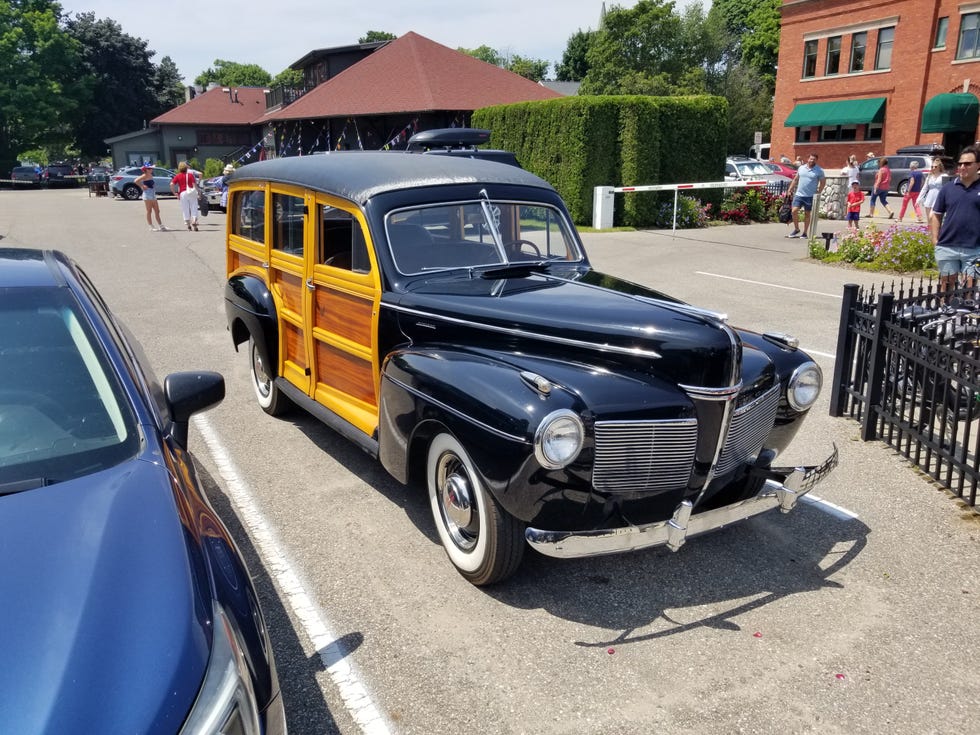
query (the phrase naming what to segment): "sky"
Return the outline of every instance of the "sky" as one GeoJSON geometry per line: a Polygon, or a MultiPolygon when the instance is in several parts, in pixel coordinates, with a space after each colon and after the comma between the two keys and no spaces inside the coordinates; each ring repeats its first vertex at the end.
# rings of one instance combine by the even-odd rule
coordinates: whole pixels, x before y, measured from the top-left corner
{"type": "MultiPolygon", "coordinates": [[[[110,18],[118,23],[125,34],[147,40],[155,65],[168,55],[176,64],[187,85],[219,59],[246,64],[255,63],[274,76],[312,50],[354,44],[370,30],[385,31],[399,36],[411,31],[449,47],[470,49],[486,45],[505,55],[515,55],[552,62],[549,76],[554,76],[554,64],[560,61],[570,36],[579,30],[596,29],[602,8],[602,0],[494,0],[475,4],[437,0],[345,2],[337,5],[309,0],[277,0],[273,2],[209,0],[173,0],[121,3],[117,0],[60,0],[63,11],[73,15],[92,11],[98,19],[110,18]]],[[[614,0],[606,4],[632,8],[636,0],[614,0]]],[[[679,0],[675,6],[679,8],[698,0],[679,0]]]]}

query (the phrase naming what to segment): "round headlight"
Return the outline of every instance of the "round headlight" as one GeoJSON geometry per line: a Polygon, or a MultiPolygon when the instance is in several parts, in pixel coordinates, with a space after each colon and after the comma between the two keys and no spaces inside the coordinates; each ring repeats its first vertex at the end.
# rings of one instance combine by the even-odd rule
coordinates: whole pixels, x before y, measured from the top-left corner
{"type": "Polygon", "coordinates": [[[822,385],[822,371],[814,362],[808,362],[799,366],[794,372],[788,384],[787,399],[791,407],[798,411],[808,410],[813,404],[819,395],[822,385]]]}
{"type": "Polygon", "coordinates": [[[536,458],[541,465],[548,469],[559,469],[574,461],[582,447],[584,439],[584,427],[578,416],[570,410],[564,409],[552,413],[544,418],[536,431],[534,441],[536,458]]]}

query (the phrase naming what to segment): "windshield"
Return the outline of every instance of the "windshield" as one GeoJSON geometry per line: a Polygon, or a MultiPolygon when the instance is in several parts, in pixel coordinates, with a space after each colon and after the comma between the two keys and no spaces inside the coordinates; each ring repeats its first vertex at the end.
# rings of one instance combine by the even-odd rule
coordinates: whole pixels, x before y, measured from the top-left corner
{"type": "Polygon", "coordinates": [[[0,289],[0,424],[0,492],[47,485],[100,471],[135,455],[139,447],[139,436],[133,414],[121,397],[121,389],[100,346],[78,311],[78,306],[65,288],[0,289]]]}
{"type": "Polygon", "coordinates": [[[436,270],[534,262],[579,261],[582,256],[571,228],[559,210],[549,205],[481,200],[416,207],[392,212],[386,217],[386,230],[390,249],[396,266],[401,273],[412,274],[436,270]]]}
{"type": "Polygon", "coordinates": [[[744,177],[763,176],[773,173],[763,162],[749,162],[747,163],[741,163],[737,164],[738,172],[744,177]]]}

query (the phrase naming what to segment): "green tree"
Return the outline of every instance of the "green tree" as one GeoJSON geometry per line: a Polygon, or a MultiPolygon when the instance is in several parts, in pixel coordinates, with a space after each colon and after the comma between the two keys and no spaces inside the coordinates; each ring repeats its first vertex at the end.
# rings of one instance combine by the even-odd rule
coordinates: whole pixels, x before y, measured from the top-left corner
{"type": "Polygon", "coordinates": [[[274,77],[272,81],[272,86],[280,86],[288,88],[302,88],[304,84],[303,72],[291,68],[287,68],[274,77]]]}
{"type": "Polygon", "coordinates": [[[568,40],[561,62],[556,65],[555,77],[559,81],[581,81],[587,74],[589,67],[587,59],[587,54],[595,36],[595,31],[583,31],[579,28],[568,40]]]}
{"type": "Polygon", "coordinates": [[[781,0],[761,0],[749,15],[748,20],[750,31],[742,39],[742,58],[745,63],[755,69],[768,83],[774,91],[781,23],[780,8],[781,0]]]}
{"type": "Polygon", "coordinates": [[[194,84],[206,88],[211,82],[223,86],[269,86],[273,80],[269,73],[256,64],[242,64],[238,62],[216,59],[212,68],[208,68],[194,79],[194,84]]]}
{"type": "Polygon", "coordinates": [[[544,60],[527,58],[514,54],[506,65],[507,69],[524,77],[536,82],[542,81],[546,76],[550,63],[544,60]]]}
{"type": "Polygon", "coordinates": [[[174,100],[183,101],[178,89],[174,88],[176,68],[171,59],[161,72],[150,60],[154,52],[148,49],[146,41],[126,34],[115,20],[97,18],[89,11],[66,20],[66,31],[79,43],[82,50],[78,72],[86,81],[91,93],[89,104],[80,110],[74,121],[74,135],[81,152],[89,158],[104,155],[106,138],[145,127],[150,120],[170,108],[174,100]]]}
{"type": "Polygon", "coordinates": [[[388,32],[382,31],[369,30],[364,36],[358,39],[358,44],[363,44],[383,41],[394,40],[398,37],[396,35],[388,32]]]}
{"type": "Polygon", "coordinates": [[[158,104],[163,111],[169,110],[185,101],[185,90],[182,77],[174,61],[168,56],[164,56],[156,68],[153,85],[158,104]]]}
{"type": "Polygon", "coordinates": [[[681,20],[673,11],[673,3],[660,0],[641,0],[631,9],[614,6],[606,12],[602,24],[587,52],[588,71],[583,81],[580,94],[650,93],[636,91],[648,86],[647,81],[670,79],[685,70],[686,52],[680,48],[681,20]]]}
{"type": "Polygon", "coordinates": [[[87,80],[78,74],[80,46],[60,25],[63,15],[60,3],[43,0],[0,0],[0,170],[9,170],[9,166],[16,163],[18,152],[50,142],[66,145],[71,137],[71,122],[88,97],[87,80]]]}
{"type": "Polygon", "coordinates": [[[493,65],[502,67],[505,62],[504,58],[499,54],[497,50],[485,45],[482,45],[474,49],[468,49],[460,47],[456,50],[479,59],[493,65]]]}

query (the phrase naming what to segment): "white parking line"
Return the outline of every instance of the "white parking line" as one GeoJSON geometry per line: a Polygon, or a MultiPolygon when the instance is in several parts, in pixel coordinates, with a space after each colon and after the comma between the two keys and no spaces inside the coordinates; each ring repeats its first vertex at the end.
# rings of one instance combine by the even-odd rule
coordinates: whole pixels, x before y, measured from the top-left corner
{"type": "Polygon", "coordinates": [[[801,497],[800,501],[812,505],[826,513],[843,520],[852,520],[858,518],[858,514],[814,495],[809,494],[801,497]]]}
{"type": "Polygon", "coordinates": [[[228,493],[259,554],[293,612],[303,627],[340,694],[348,711],[365,735],[390,735],[390,730],[348,659],[348,652],[338,646],[336,637],[327,626],[318,608],[313,602],[282,550],[272,530],[258,509],[249,486],[241,477],[215,431],[206,417],[199,414],[192,419],[200,432],[219,471],[227,486],[228,493]]]}
{"type": "Polygon", "coordinates": [[[775,288],[822,296],[842,300],[842,294],[831,294],[815,291],[797,288],[769,282],[762,282],[714,273],[697,271],[696,274],[736,281],[756,285],[760,285],[775,288]]]}

